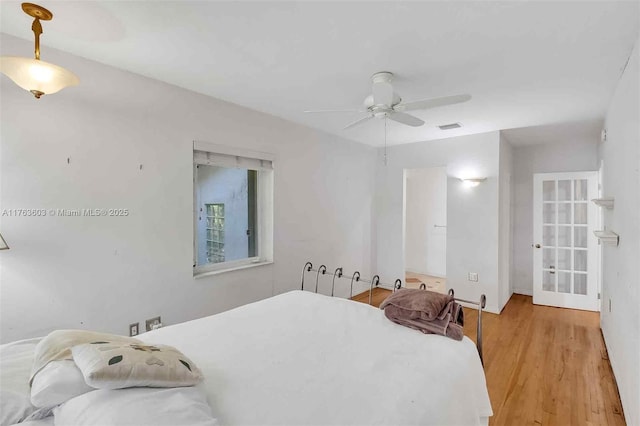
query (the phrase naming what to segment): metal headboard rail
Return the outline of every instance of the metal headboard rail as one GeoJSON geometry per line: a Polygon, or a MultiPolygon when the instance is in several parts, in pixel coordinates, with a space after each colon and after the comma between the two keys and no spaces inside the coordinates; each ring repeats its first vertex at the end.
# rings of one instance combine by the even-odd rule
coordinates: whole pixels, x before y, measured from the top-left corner
{"type": "MultiPolygon", "coordinates": [[[[379,275],[375,275],[371,278],[362,278],[359,271],[355,271],[351,276],[350,291],[350,298],[353,298],[353,282],[364,282],[370,284],[369,293],[369,304],[372,304],[372,292],[374,287],[378,287],[380,285],[391,287],[395,291],[402,287],[402,281],[398,278],[393,285],[384,283],[381,283],[379,275]]],[[[313,292],[318,293],[319,275],[327,275],[327,267],[323,264],[315,270],[311,262],[307,262],[303,268],[301,282],[301,290],[304,290],[304,286],[305,272],[316,272],[315,291],[313,292]]],[[[335,281],[336,278],[342,278],[347,279],[348,274],[344,274],[342,266],[335,269],[333,274],[331,292],[331,296],[334,297],[335,281]]]]}
{"type": "MultiPolygon", "coordinates": [[[[478,311],[477,326],[477,335],[476,344],[481,363],[484,367],[482,336],[482,312],[486,305],[486,296],[482,293],[479,301],[472,301],[455,297],[454,290],[449,288],[448,293],[455,301],[477,306],[478,311]]],[[[402,280],[396,279],[393,285],[381,283],[379,275],[374,275],[372,279],[362,278],[360,272],[356,271],[351,275],[350,290],[350,298],[353,298],[353,282],[364,282],[370,284],[369,293],[369,303],[371,306],[372,300],[372,290],[381,284],[392,288],[394,292],[402,288],[402,280]]],[[[316,272],[315,288],[313,292],[318,293],[319,275],[327,275],[327,268],[324,264],[314,270],[312,262],[306,262],[302,271],[301,286],[301,290],[304,290],[304,286],[305,272],[316,272]]],[[[335,281],[336,278],[346,278],[342,267],[339,267],[334,270],[332,281],[331,296],[334,297],[335,281]]],[[[423,282],[419,288],[426,291],[426,286],[423,282]]]]}
{"type": "MultiPolygon", "coordinates": [[[[477,349],[482,365],[484,366],[483,354],[482,333],[482,312],[486,305],[486,296],[482,293],[478,302],[471,301],[454,297],[454,289],[449,289],[448,294],[453,297],[455,301],[473,305],[476,305],[478,310],[477,327],[477,336],[476,343],[477,349]]],[[[419,287],[426,289],[426,285],[423,284],[419,287]]]]}

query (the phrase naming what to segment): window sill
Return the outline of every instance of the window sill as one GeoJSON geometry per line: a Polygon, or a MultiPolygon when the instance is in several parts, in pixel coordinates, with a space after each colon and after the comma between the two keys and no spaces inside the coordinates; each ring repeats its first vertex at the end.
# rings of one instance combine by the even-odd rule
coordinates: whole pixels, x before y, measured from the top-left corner
{"type": "Polygon", "coordinates": [[[202,278],[210,276],[218,275],[226,273],[263,266],[270,265],[274,263],[273,261],[261,261],[257,262],[238,266],[231,267],[224,269],[219,270],[205,271],[194,273],[193,278],[196,279],[202,278]]]}

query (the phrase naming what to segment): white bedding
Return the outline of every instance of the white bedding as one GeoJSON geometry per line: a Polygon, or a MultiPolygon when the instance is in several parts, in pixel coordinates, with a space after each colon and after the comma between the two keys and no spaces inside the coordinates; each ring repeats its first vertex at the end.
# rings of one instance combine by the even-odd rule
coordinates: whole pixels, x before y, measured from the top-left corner
{"type": "Polygon", "coordinates": [[[0,346],[0,425],[4,426],[20,422],[38,409],[31,404],[30,397],[29,379],[34,357],[34,351],[39,339],[30,339],[14,342],[0,346]]]}
{"type": "Polygon", "coordinates": [[[138,336],[143,342],[173,345],[191,358],[204,371],[204,384],[213,412],[221,424],[238,425],[274,424],[299,425],[313,424],[372,425],[376,424],[467,425],[484,424],[492,413],[483,371],[474,343],[466,337],[460,342],[442,336],[426,335],[390,322],[380,310],[364,304],[300,291],[294,291],[216,315],[160,329],[138,336]]]}
{"type": "Polygon", "coordinates": [[[37,420],[28,420],[21,422],[16,425],[20,426],[55,426],[54,417],[50,416],[43,419],[37,420]]]}

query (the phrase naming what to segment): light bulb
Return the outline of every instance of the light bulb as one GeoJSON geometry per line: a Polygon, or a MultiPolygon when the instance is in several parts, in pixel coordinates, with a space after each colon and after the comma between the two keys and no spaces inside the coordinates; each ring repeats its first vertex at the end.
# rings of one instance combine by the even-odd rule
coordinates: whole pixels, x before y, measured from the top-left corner
{"type": "Polygon", "coordinates": [[[43,66],[39,64],[32,64],[29,69],[29,75],[37,81],[41,83],[46,83],[50,82],[53,76],[53,71],[49,68],[43,66]]]}

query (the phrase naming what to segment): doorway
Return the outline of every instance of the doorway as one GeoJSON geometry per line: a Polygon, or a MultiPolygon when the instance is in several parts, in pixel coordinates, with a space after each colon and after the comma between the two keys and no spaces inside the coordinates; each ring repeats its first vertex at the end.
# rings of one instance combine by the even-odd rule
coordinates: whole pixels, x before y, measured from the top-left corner
{"type": "Polygon", "coordinates": [[[572,173],[542,173],[534,175],[534,206],[533,279],[533,303],[558,307],[599,311],[598,278],[598,241],[594,234],[597,218],[597,206],[589,200],[598,197],[598,172],[574,172],[572,173]]]}
{"type": "Polygon", "coordinates": [[[404,244],[404,265],[406,288],[419,288],[423,283],[427,289],[444,293],[446,289],[446,250],[447,228],[447,180],[446,167],[431,167],[433,168],[409,169],[404,170],[405,187],[404,202],[405,227],[404,244]]]}

